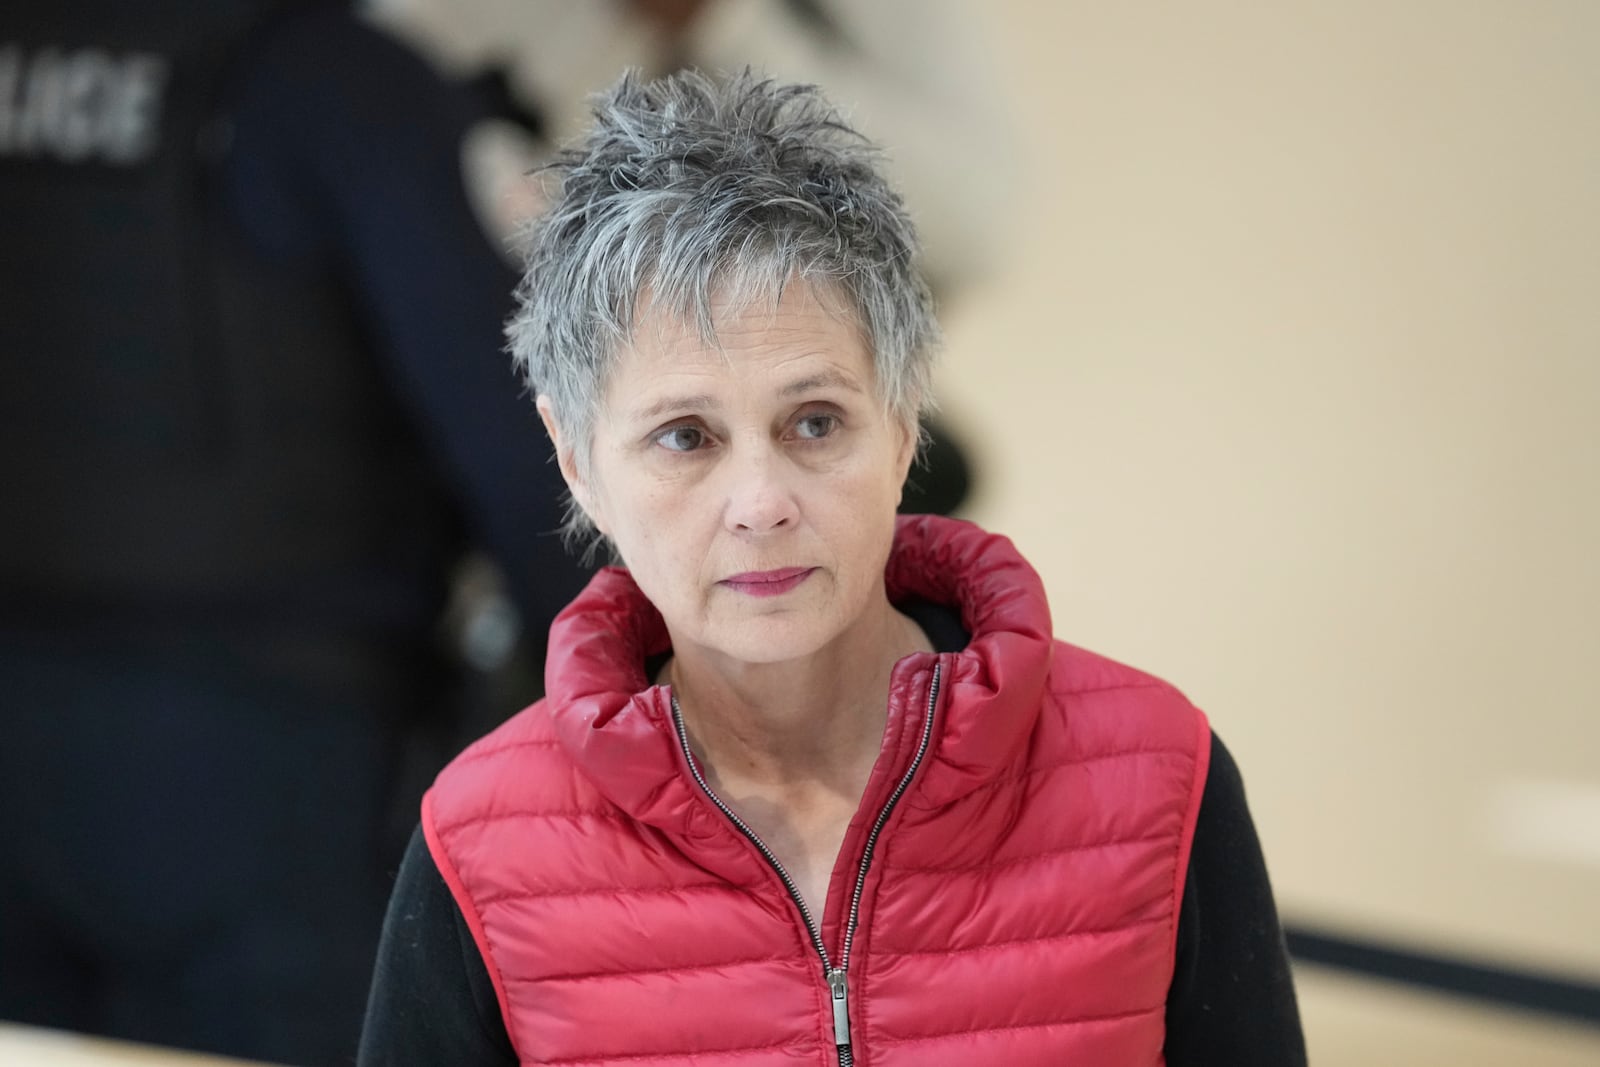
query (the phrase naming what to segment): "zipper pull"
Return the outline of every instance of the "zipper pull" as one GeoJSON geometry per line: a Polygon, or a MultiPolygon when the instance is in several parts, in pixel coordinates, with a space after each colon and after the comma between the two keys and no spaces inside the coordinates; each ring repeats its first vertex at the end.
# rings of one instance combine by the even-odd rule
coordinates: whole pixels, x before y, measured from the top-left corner
{"type": "Polygon", "coordinates": [[[839,1046],[847,1046],[851,1043],[849,1021],[847,1007],[847,995],[848,991],[846,973],[842,968],[836,968],[828,972],[827,977],[831,993],[834,1024],[835,1044],[839,1046]]]}

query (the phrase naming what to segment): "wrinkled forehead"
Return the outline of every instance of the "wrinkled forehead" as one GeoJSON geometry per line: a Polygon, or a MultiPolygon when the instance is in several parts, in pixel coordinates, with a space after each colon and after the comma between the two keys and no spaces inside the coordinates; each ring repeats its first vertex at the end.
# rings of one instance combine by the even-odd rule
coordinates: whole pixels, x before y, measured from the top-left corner
{"type": "Polygon", "coordinates": [[[647,288],[638,301],[629,331],[615,343],[601,394],[609,395],[613,385],[626,378],[635,386],[646,363],[651,371],[669,371],[675,363],[703,364],[714,361],[729,367],[763,346],[796,344],[814,351],[826,349],[842,357],[865,353],[867,385],[876,386],[869,335],[847,293],[834,281],[787,278],[779,284],[741,285],[725,280],[701,299],[647,288]]]}

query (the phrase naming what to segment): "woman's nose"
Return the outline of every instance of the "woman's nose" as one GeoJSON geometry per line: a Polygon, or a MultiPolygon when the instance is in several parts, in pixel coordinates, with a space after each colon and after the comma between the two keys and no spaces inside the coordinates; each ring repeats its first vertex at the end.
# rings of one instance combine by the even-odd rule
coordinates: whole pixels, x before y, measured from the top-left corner
{"type": "Polygon", "coordinates": [[[788,469],[781,456],[772,447],[746,448],[742,455],[730,456],[724,523],[731,532],[762,533],[793,525],[798,515],[798,502],[787,477],[788,469]]]}

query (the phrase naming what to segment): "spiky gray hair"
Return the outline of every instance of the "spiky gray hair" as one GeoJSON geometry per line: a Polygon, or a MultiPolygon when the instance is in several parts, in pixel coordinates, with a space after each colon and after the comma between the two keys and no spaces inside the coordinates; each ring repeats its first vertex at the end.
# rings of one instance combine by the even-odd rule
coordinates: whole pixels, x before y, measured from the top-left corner
{"type": "MultiPolygon", "coordinates": [[[[917,234],[900,198],[880,172],[880,152],[851,128],[814,86],[783,84],[748,71],[720,79],[692,70],[651,82],[630,73],[596,98],[592,132],[549,166],[560,180],[549,209],[529,227],[518,309],[507,326],[510,351],[532,394],[547,394],[580,470],[587,475],[593,429],[612,365],[637,326],[641,301],[695,325],[708,344],[716,344],[711,302],[720,297],[737,305],[778,298],[794,278],[842,296],[873,352],[878,392],[889,412],[912,426],[932,402],[930,378],[939,333],[928,288],[920,272],[917,234]]],[[[585,520],[575,507],[569,525],[581,532],[585,520]]]]}

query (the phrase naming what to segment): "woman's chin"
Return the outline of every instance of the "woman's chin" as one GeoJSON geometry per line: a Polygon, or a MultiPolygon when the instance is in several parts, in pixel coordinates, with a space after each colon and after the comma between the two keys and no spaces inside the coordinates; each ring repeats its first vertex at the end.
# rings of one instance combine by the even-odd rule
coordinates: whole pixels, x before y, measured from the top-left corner
{"type": "Polygon", "coordinates": [[[719,632],[708,636],[706,647],[725,660],[737,665],[761,666],[802,660],[820,653],[838,635],[836,627],[826,625],[820,618],[793,613],[741,620],[718,627],[719,632]]]}

